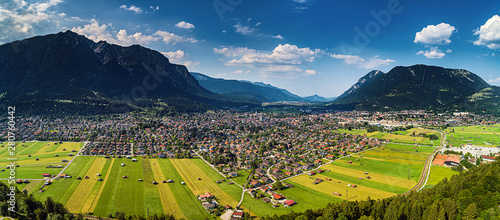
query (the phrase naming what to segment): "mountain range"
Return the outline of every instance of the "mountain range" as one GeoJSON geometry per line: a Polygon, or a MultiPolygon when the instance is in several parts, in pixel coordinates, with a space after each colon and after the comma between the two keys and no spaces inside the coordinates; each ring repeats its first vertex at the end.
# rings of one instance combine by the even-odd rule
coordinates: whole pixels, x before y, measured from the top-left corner
{"type": "Polygon", "coordinates": [[[10,43],[0,46],[0,96],[1,102],[19,106],[26,112],[33,113],[56,113],[62,111],[90,114],[94,113],[119,112],[135,110],[145,108],[151,108],[166,112],[175,111],[195,111],[224,106],[259,104],[254,100],[238,99],[212,93],[199,85],[198,81],[191,75],[185,66],[173,64],[161,53],[136,45],[126,47],[110,44],[104,41],[95,42],[70,31],[35,37],[10,43]]]}
{"type": "Polygon", "coordinates": [[[410,109],[425,109],[429,110],[438,109],[442,109],[492,112],[497,111],[495,106],[498,106],[500,94],[498,87],[490,85],[477,75],[466,70],[460,69],[450,69],[434,66],[420,65],[408,66],[410,67],[399,66],[395,67],[386,73],[379,71],[372,71],[364,76],[354,85],[335,100],[329,104],[330,107],[342,109],[377,110],[389,109],[393,110],[410,109]]]}
{"type": "Polygon", "coordinates": [[[300,102],[328,102],[333,100],[335,98],[324,98],[317,95],[306,97],[301,97],[289,92],[289,91],[275,87],[271,85],[260,82],[255,82],[235,80],[228,80],[220,78],[213,78],[200,73],[190,72],[198,81],[201,86],[214,93],[221,94],[229,94],[245,96],[263,102],[293,101],[300,102]]]}
{"type": "Polygon", "coordinates": [[[386,73],[377,70],[371,71],[335,100],[318,96],[300,97],[287,91],[265,83],[212,78],[203,74],[189,72],[185,66],[172,64],[167,57],[156,51],[137,45],[126,47],[110,44],[104,41],[95,42],[70,31],[30,38],[5,44],[0,46],[0,106],[14,105],[27,114],[92,114],[137,111],[146,110],[163,114],[168,113],[200,111],[219,108],[259,107],[264,102],[290,101],[303,102],[317,102],[316,106],[336,110],[401,110],[405,109],[454,110],[490,113],[500,113],[500,88],[489,84],[475,74],[463,69],[449,69],[435,66],[417,65],[405,67],[399,65],[386,73]]]}

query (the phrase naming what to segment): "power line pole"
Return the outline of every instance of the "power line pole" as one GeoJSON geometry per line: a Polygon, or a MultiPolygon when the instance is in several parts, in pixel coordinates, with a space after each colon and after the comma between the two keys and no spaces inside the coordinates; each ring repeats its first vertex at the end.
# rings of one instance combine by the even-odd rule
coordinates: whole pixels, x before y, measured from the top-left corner
{"type": "Polygon", "coordinates": [[[408,169],[408,181],[410,178],[410,169],[408,169]]]}
{"type": "Polygon", "coordinates": [[[348,188],[346,191],[346,200],[348,200],[348,188]]]}

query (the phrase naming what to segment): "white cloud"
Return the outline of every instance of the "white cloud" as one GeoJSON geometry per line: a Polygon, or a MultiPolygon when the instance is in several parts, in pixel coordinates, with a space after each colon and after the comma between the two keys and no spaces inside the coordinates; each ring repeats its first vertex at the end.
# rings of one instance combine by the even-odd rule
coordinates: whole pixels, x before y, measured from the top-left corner
{"type": "Polygon", "coordinates": [[[271,51],[261,51],[244,47],[232,48],[225,47],[221,48],[214,48],[214,53],[223,55],[229,59],[224,60],[225,65],[230,66],[248,66],[257,68],[261,74],[265,76],[286,78],[297,77],[298,73],[304,73],[300,66],[307,63],[313,62],[315,58],[323,54],[323,51],[316,49],[313,50],[309,48],[299,48],[298,46],[289,44],[281,45],[281,44],[271,51]]]}
{"type": "Polygon", "coordinates": [[[456,28],[448,24],[444,23],[441,23],[437,25],[429,25],[421,30],[420,32],[417,32],[415,38],[414,43],[434,44],[437,45],[447,44],[451,43],[451,40],[449,39],[453,33],[456,29],[456,28]]]}
{"type": "Polygon", "coordinates": [[[235,25],[234,26],[236,30],[235,30],[236,32],[241,34],[244,35],[249,35],[255,31],[255,29],[251,27],[247,26],[244,26],[239,23],[235,25]]]}
{"type": "Polygon", "coordinates": [[[59,13],[58,16],[63,17],[64,17],[68,14],[64,13],[59,13]]]}
{"type": "Polygon", "coordinates": [[[181,36],[175,35],[177,34],[170,33],[166,31],[157,31],[154,35],[162,37],[162,39],[166,44],[170,44],[175,45],[178,43],[185,43],[183,42],[195,43],[199,41],[194,38],[186,38],[181,36]]]}
{"type": "Polygon", "coordinates": [[[333,54],[329,55],[333,58],[343,60],[344,63],[357,66],[359,68],[371,69],[386,65],[388,65],[395,62],[395,60],[389,59],[379,59],[378,56],[373,57],[368,60],[366,60],[358,56],[353,55],[335,54],[333,54]]]}
{"type": "Polygon", "coordinates": [[[272,36],[272,38],[278,39],[282,39],[284,38],[280,35],[275,35],[277,36],[272,36]]]}
{"type": "Polygon", "coordinates": [[[153,41],[156,41],[160,38],[149,35],[143,35],[142,33],[138,32],[132,35],[128,35],[126,30],[123,30],[123,29],[119,31],[116,36],[118,41],[121,44],[140,44],[145,45],[143,44],[148,44],[153,41]]]}
{"type": "Polygon", "coordinates": [[[159,6],[153,7],[155,6],[150,6],[150,9],[154,10],[152,11],[154,12],[158,11],[160,9],[159,6]]]}
{"type": "Polygon", "coordinates": [[[500,82],[500,77],[498,78],[488,80],[488,83],[495,83],[500,82]]]}
{"type": "Polygon", "coordinates": [[[112,27],[111,26],[111,25],[104,24],[100,25],[96,19],[92,19],[90,24],[87,24],[82,27],[79,26],[77,27],[72,28],[72,31],[79,34],[83,35],[92,40],[96,42],[101,41],[106,41],[110,43],[116,43],[116,41],[113,37],[107,30],[108,26],[112,27]]]}
{"type": "Polygon", "coordinates": [[[292,0],[295,2],[300,3],[305,3],[309,1],[307,0],[292,0]]]}
{"type": "Polygon", "coordinates": [[[305,74],[308,75],[317,75],[317,71],[313,70],[305,70],[305,74]]]}
{"type": "Polygon", "coordinates": [[[250,70],[245,71],[241,70],[237,70],[230,73],[237,74],[249,74],[250,72],[250,70]]]}
{"type": "Polygon", "coordinates": [[[474,35],[479,35],[478,39],[474,42],[475,45],[479,45],[486,46],[490,49],[500,49],[500,16],[498,15],[494,15],[494,16],[490,18],[487,22],[475,31],[474,35]]]}
{"type": "Polygon", "coordinates": [[[253,66],[267,64],[290,64],[297,65],[301,64],[305,62],[312,62],[316,57],[322,51],[318,49],[312,50],[309,48],[300,48],[295,45],[286,44],[284,45],[279,44],[273,51],[269,52],[262,51],[258,51],[253,49],[243,48],[229,48],[225,47],[220,49],[215,48],[214,52],[218,54],[223,54],[224,56],[234,58],[234,59],[227,61],[226,65],[232,66],[236,66],[240,65],[245,66],[253,66]]]}
{"type": "Polygon", "coordinates": [[[185,52],[179,49],[180,50],[169,52],[161,52],[164,56],[168,58],[171,62],[175,63],[179,63],[182,59],[186,58],[186,56],[185,52]]]}
{"type": "Polygon", "coordinates": [[[263,22],[258,22],[254,25],[256,26],[260,26],[262,23],[263,22]]]}
{"type": "Polygon", "coordinates": [[[439,59],[443,58],[446,54],[439,50],[438,47],[433,47],[429,49],[431,50],[419,51],[415,54],[419,55],[423,55],[427,58],[432,59],[439,59]]]}
{"type": "Polygon", "coordinates": [[[185,52],[179,49],[180,50],[168,52],[161,52],[164,56],[168,58],[171,63],[174,63],[183,65],[187,67],[187,68],[191,68],[200,64],[198,63],[200,62],[194,61],[185,60],[188,56],[185,52]]]}
{"type": "Polygon", "coordinates": [[[108,31],[108,27],[112,28],[112,24],[104,24],[100,25],[96,19],[92,19],[90,23],[85,25],[81,28],[80,26],[72,28],[72,31],[81,34],[94,41],[106,41],[109,43],[124,45],[125,46],[133,44],[148,44],[155,41],[162,40],[166,44],[170,44],[174,45],[178,43],[182,43],[186,42],[195,43],[198,41],[193,38],[187,38],[165,31],[158,31],[152,35],[145,35],[139,32],[129,35],[126,30],[122,29],[118,31],[116,35],[114,36],[108,31]]]}
{"type": "Polygon", "coordinates": [[[143,12],[142,9],[139,8],[139,7],[132,5],[129,6],[125,5],[121,5],[119,8],[126,10],[135,12],[137,14],[141,14],[143,12]]]}
{"type": "Polygon", "coordinates": [[[186,21],[182,21],[178,23],[174,26],[181,28],[186,29],[193,29],[196,27],[193,24],[185,22],[186,21]]]}
{"type": "Polygon", "coordinates": [[[59,0],[55,0],[41,1],[33,3],[28,3],[23,0],[3,0],[0,7],[0,44],[23,38],[30,37],[41,33],[52,32],[56,29],[61,29],[59,24],[63,13],[59,13],[53,8],[63,1],[59,0]]]}

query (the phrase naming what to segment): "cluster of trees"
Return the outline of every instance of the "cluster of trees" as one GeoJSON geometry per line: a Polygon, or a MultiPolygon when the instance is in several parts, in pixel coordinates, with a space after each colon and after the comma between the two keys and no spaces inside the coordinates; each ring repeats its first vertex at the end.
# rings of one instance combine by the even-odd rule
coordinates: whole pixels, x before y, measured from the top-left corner
{"type": "Polygon", "coordinates": [[[53,201],[49,196],[45,202],[37,201],[32,195],[28,195],[16,189],[15,192],[15,202],[14,211],[8,209],[12,206],[7,202],[12,199],[8,195],[10,192],[10,186],[0,182],[0,216],[9,216],[21,220],[26,219],[47,220],[69,220],[78,219],[76,215],[76,217],[71,214],[69,214],[65,207],[60,203],[53,201]]]}
{"type": "Polygon", "coordinates": [[[449,181],[445,179],[435,186],[418,192],[413,192],[406,196],[400,195],[384,199],[375,200],[369,199],[362,201],[345,201],[341,203],[328,204],[326,208],[315,210],[310,210],[300,213],[291,213],[286,215],[278,216],[277,215],[264,217],[267,220],[307,220],[340,219],[344,220],[353,219],[406,219],[410,220],[429,219],[443,220],[452,219],[480,219],[485,220],[496,219],[500,219],[500,175],[500,161],[494,163],[473,167],[467,172],[463,172],[458,175],[453,176],[449,181]]]}

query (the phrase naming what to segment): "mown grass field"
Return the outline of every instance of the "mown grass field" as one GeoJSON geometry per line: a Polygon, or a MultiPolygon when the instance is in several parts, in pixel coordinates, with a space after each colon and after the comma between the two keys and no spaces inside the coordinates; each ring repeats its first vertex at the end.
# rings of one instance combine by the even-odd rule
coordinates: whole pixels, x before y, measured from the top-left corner
{"type": "Polygon", "coordinates": [[[488,126],[479,126],[457,127],[452,127],[445,130],[448,136],[447,141],[454,146],[458,146],[468,144],[479,146],[488,147],[496,147],[500,146],[500,125],[496,125],[488,126]]]}
{"type": "MultiPolygon", "coordinates": [[[[383,147],[379,147],[340,159],[322,167],[323,170],[330,170],[313,176],[303,175],[292,178],[286,181],[292,184],[298,189],[307,189],[309,193],[313,192],[340,200],[363,200],[369,197],[375,199],[386,198],[398,194],[404,193],[413,187],[417,182],[423,169],[424,164],[427,158],[433,151],[434,147],[417,147],[413,145],[397,144],[390,143],[383,147]],[[316,178],[321,178],[324,182],[314,185],[313,183],[316,178]],[[356,188],[349,187],[348,184],[356,184],[356,188]],[[337,196],[332,193],[335,192],[342,194],[342,196],[337,196]],[[372,179],[365,179],[369,175],[372,179]],[[347,162],[352,160],[352,165],[347,162]],[[326,180],[327,177],[332,180],[326,180]]],[[[310,201],[317,206],[320,206],[320,202],[310,201]]]]}
{"type": "MultiPolygon", "coordinates": [[[[161,182],[167,179],[163,172],[159,162],[156,158],[149,161],[154,177],[155,181],[159,183],[157,186],[161,202],[162,207],[165,212],[173,215],[178,219],[185,218],[185,216],[176,200],[175,196],[171,188],[169,183],[166,184],[161,182]]],[[[154,193],[152,190],[150,193],[154,193]]]]}
{"type": "Polygon", "coordinates": [[[171,160],[161,159],[157,159],[166,178],[174,181],[174,183],[170,183],[169,186],[175,198],[178,205],[187,219],[204,219],[209,217],[208,213],[204,209],[201,204],[187,185],[181,185],[180,182],[184,181],[173,165],[171,160]]]}
{"type": "Polygon", "coordinates": [[[47,197],[51,196],[54,200],[63,204],[66,204],[69,199],[80,183],[80,180],[77,180],[76,177],[84,177],[87,172],[93,164],[97,157],[82,157],[82,156],[75,159],[71,165],[66,169],[65,173],[73,177],[68,179],[62,179],[54,182],[49,186],[44,188],[45,192],[39,194],[36,188],[33,193],[36,198],[42,201],[45,201],[47,197]]]}
{"type": "Polygon", "coordinates": [[[444,167],[433,165],[431,167],[430,175],[427,182],[426,187],[430,187],[435,185],[442,181],[445,177],[446,178],[449,180],[451,177],[452,176],[459,173],[458,171],[454,171],[449,167],[444,167]]]}
{"type": "Polygon", "coordinates": [[[383,132],[372,132],[370,133],[365,130],[357,130],[355,129],[351,130],[339,129],[338,132],[351,134],[364,135],[368,137],[376,137],[376,138],[389,140],[395,142],[414,144],[420,144],[438,146],[441,138],[440,133],[432,130],[420,128],[414,128],[404,131],[397,131],[392,134],[383,132]],[[427,137],[421,137],[417,134],[425,134],[435,134],[440,138],[437,140],[431,140],[427,137]],[[415,137],[412,136],[415,131],[415,137]]]}
{"type": "MultiPolygon", "coordinates": [[[[222,205],[229,205],[234,208],[239,202],[225,191],[211,178],[194,162],[196,160],[184,159],[173,159],[175,160],[170,160],[186,184],[194,195],[201,195],[209,192],[215,196],[218,202],[222,205]],[[202,180],[198,180],[199,177],[202,180]]],[[[204,161],[198,160],[202,162],[204,161]]],[[[240,193],[241,196],[241,190],[240,193]]]]}
{"type": "Polygon", "coordinates": [[[69,162],[61,162],[64,160],[70,161],[77,152],[72,152],[73,150],[78,151],[83,145],[83,143],[78,143],[66,142],[59,144],[56,142],[30,142],[22,143],[20,142],[16,144],[16,155],[14,156],[9,155],[8,147],[4,142],[4,146],[0,151],[0,168],[7,170],[0,173],[0,178],[8,178],[9,174],[6,167],[12,162],[6,158],[16,158],[15,163],[20,166],[16,168],[16,177],[23,179],[42,179],[42,173],[58,174],[63,168],[45,168],[50,165],[55,166],[62,165],[64,168],[69,162]],[[69,156],[69,154],[73,154],[73,156],[69,156]],[[38,157],[39,161],[35,161],[38,157]]]}

